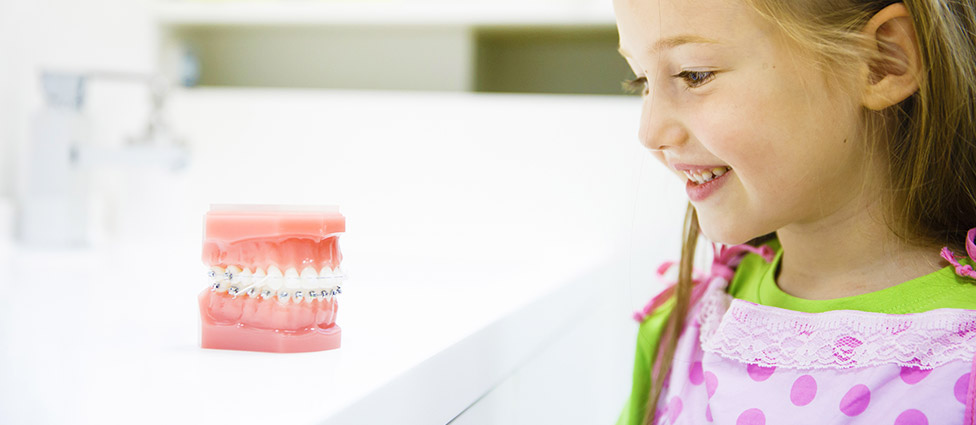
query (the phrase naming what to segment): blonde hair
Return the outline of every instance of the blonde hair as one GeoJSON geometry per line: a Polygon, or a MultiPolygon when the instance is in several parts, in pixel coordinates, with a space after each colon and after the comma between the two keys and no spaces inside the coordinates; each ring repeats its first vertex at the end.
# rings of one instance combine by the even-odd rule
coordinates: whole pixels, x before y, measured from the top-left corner
{"type": "MultiPolygon", "coordinates": [[[[889,186],[884,196],[887,214],[884,218],[895,235],[918,246],[946,246],[962,251],[967,230],[976,226],[976,0],[903,0],[916,31],[921,69],[918,91],[904,101],[880,111],[862,110],[862,134],[872,152],[886,161],[889,186]]],[[[852,64],[881,60],[875,40],[862,34],[861,29],[877,12],[900,1],[884,0],[743,0],[761,15],[779,27],[787,39],[804,51],[812,53],[826,74],[853,71],[852,64]]],[[[692,265],[699,228],[694,208],[689,204],[684,226],[683,247],[674,305],[652,371],[652,379],[645,412],[645,424],[654,423],[657,403],[670,370],[678,337],[688,311],[692,282],[692,265]]]]}

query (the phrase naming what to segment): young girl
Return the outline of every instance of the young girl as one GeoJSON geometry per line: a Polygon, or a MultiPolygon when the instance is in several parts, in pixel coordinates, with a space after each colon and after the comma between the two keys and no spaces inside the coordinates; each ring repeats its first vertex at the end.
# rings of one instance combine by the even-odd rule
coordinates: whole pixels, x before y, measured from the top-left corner
{"type": "Polygon", "coordinates": [[[615,0],[621,51],[638,78],[632,82],[644,91],[639,140],[685,183],[690,202],[677,284],[654,299],[638,316],[640,322],[632,394],[617,424],[945,424],[974,423],[976,387],[976,184],[976,0],[615,0]],[[724,247],[716,249],[712,268],[706,273],[694,273],[691,266],[699,233],[724,247]]]}

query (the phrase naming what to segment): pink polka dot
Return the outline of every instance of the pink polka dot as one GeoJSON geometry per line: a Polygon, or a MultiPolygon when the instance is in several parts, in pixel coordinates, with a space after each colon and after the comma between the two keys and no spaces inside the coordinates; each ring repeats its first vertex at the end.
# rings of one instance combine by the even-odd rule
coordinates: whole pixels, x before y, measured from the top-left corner
{"type": "Polygon", "coordinates": [[[917,383],[923,379],[931,373],[931,370],[923,370],[917,367],[902,367],[900,373],[900,378],[907,384],[912,385],[917,383]]]}
{"type": "Polygon", "coordinates": [[[706,389],[707,395],[709,399],[714,395],[718,384],[716,375],[711,372],[704,372],[704,378],[706,389]]]}
{"type": "Polygon", "coordinates": [[[966,404],[966,398],[969,387],[970,373],[968,373],[961,376],[956,382],[954,386],[954,394],[956,399],[961,403],[966,404]]]}
{"type": "Polygon", "coordinates": [[[689,381],[694,385],[700,385],[703,381],[703,370],[701,361],[697,361],[692,363],[689,371],[689,381]]]}
{"type": "Polygon", "coordinates": [[[761,382],[769,378],[777,368],[773,367],[764,367],[756,365],[750,364],[747,367],[748,374],[754,381],[761,382]]]}
{"type": "Polygon", "coordinates": [[[840,408],[841,412],[850,417],[856,416],[864,412],[870,401],[870,391],[867,386],[860,384],[853,387],[845,394],[840,403],[840,408]]]}
{"type": "Polygon", "coordinates": [[[802,375],[794,381],[790,395],[790,399],[793,404],[797,406],[804,406],[810,403],[815,398],[817,391],[817,384],[815,379],[809,375],[802,375]]]}
{"type": "Polygon", "coordinates": [[[754,408],[745,411],[737,417],[736,425],[765,425],[765,416],[763,412],[759,409],[754,408]]]}
{"type": "Polygon", "coordinates": [[[705,417],[708,422],[713,422],[713,419],[709,404],[708,406],[707,404],[706,406],[705,417]]]}
{"type": "Polygon", "coordinates": [[[671,399],[668,405],[667,410],[670,422],[674,422],[682,410],[682,402],[680,398],[676,396],[671,399]]]}
{"type": "Polygon", "coordinates": [[[920,411],[915,409],[910,409],[901,413],[895,420],[894,425],[928,425],[928,421],[926,416],[920,411]]]}

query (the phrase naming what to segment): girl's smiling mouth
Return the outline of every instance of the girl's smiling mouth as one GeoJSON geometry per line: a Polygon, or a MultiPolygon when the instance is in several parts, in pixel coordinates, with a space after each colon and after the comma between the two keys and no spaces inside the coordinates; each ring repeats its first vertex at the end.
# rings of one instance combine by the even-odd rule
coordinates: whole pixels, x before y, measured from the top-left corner
{"type": "Polygon", "coordinates": [[[722,165],[714,166],[694,166],[681,164],[677,164],[673,167],[679,171],[683,172],[687,178],[686,189],[689,199],[693,202],[703,201],[713,193],[724,185],[728,175],[732,172],[731,167],[722,165]]]}

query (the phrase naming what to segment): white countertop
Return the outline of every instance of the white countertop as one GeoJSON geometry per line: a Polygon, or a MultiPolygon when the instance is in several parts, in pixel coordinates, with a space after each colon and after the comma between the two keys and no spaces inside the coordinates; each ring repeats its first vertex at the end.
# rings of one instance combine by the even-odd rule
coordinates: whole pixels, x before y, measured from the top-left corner
{"type": "Polygon", "coordinates": [[[467,263],[429,261],[438,256],[437,248],[418,245],[419,256],[394,258],[347,252],[346,266],[353,279],[343,288],[337,322],[343,329],[342,348],[325,352],[286,354],[199,349],[199,315],[195,296],[205,287],[204,268],[192,261],[195,246],[115,246],[93,251],[57,252],[18,249],[0,263],[7,276],[0,290],[11,295],[0,300],[0,338],[4,346],[0,385],[2,413],[6,423],[264,423],[268,421],[296,424],[446,423],[538,350],[595,296],[586,289],[599,285],[606,256],[596,252],[552,252],[533,264],[507,263],[493,257],[467,263]],[[434,266],[422,273],[415,265],[434,266]]]}

